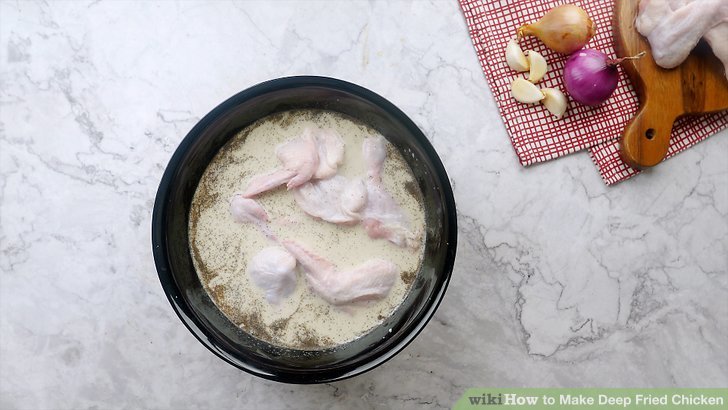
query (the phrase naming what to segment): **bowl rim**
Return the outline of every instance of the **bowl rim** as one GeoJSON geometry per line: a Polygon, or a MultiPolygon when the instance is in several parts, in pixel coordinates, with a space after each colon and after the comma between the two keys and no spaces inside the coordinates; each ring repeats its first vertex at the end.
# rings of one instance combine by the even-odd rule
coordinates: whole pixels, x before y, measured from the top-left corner
{"type": "Polygon", "coordinates": [[[434,315],[445,294],[452,274],[457,246],[457,212],[451,183],[442,163],[434,148],[418,126],[401,110],[383,97],[361,86],[335,78],[319,76],[291,76],[272,79],[257,84],[237,93],[218,105],[201,119],[180,142],[165,168],[155,199],[151,220],[152,251],[159,280],[170,304],[181,321],[200,343],[221,359],[239,369],[259,377],[279,382],[301,384],[315,384],[343,380],[364,373],[381,365],[399,353],[417,337],[434,315]],[[410,131],[431,161],[439,180],[443,201],[443,217],[448,220],[447,245],[443,270],[438,274],[443,275],[441,287],[432,295],[420,322],[416,323],[410,331],[390,347],[367,362],[357,363],[355,368],[346,372],[327,375],[310,380],[267,372],[241,360],[218,344],[185,301],[174,279],[168,259],[166,232],[166,215],[172,183],[184,156],[203,131],[227,111],[245,101],[272,92],[297,87],[320,87],[348,93],[363,99],[379,107],[390,114],[410,131]]]}

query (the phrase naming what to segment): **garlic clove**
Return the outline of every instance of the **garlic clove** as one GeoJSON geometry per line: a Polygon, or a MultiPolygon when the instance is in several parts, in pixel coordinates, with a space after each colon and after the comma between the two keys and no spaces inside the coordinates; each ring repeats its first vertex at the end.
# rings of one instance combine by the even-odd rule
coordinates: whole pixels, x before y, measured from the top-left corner
{"type": "Polygon", "coordinates": [[[511,87],[512,96],[518,101],[524,103],[536,103],[545,98],[544,94],[532,83],[520,77],[518,77],[512,82],[511,87]]]}
{"type": "Polygon", "coordinates": [[[529,70],[528,80],[534,84],[541,80],[548,71],[548,65],[544,57],[540,53],[530,50],[526,52],[528,57],[529,66],[530,72],[529,70]]]}
{"type": "Polygon", "coordinates": [[[529,63],[527,59],[522,50],[515,39],[510,39],[507,45],[505,54],[506,58],[506,61],[509,67],[514,70],[520,72],[529,71],[529,63]]]}
{"type": "Polygon", "coordinates": [[[568,102],[566,97],[560,90],[552,88],[545,88],[540,90],[544,97],[544,98],[541,102],[548,110],[550,112],[558,119],[562,118],[567,108],[568,102]]]}

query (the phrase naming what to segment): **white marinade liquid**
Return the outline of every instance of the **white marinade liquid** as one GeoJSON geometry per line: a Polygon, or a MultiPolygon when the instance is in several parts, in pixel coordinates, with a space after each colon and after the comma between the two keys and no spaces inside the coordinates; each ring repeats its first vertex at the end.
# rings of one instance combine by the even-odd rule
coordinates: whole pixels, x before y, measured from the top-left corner
{"type": "Polygon", "coordinates": [[[372,258],[384,258],[397,265],[401,273],[387,297],[381,300],[344,308],[332,306],[309,290],[299,264],[296,291],[277,305],[272,305],[265,299],[263,291],[252,283],[246,270],[249,261],[257,252],[272,244],[251,224],[242,225],[234,222],[229,212],[229,200],[234,193],[243,191],[252,176],[279,167],[274,151],[277,145],[299,135],[307,125],[335,129],[345,142],[345,158],[337,173],[350,178],[365,176],[366,172],[361,149],[364,138],[377,135],[376,131],[344,115],[328,111],[296,110],[269,116],[244,129],[222,148],[207,168],[195,192],[190,213],[189,237],[194,265],[202,282],[216,304],[232,321],[254,336],[280,346],[308,349],[327,348],[350,341],[362,335],[388,317],[404,299],[419,269],[424,241],[424,212],[419,189],[412,173],[399,152],[389,142],[382,176],[384,186],[407,214],[413,231],[421,233],[423,239],[415,250],[401,248],[383,239],[370,239],[360,225],[340,226],[311,217],[300,209],[284,186],[260,195],[256,198],[268,213],[272,230],[278,238],[295,240],[345,270],[372,258]]]}

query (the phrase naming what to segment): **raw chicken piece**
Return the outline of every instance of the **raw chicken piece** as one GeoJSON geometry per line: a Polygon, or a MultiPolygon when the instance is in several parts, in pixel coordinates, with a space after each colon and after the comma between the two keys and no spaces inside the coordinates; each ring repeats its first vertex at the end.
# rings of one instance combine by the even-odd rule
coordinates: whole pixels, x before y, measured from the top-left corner
{"type": "Polygon", "coordinates": [[[386,141],[383,136],[379,135],[378,136],[366,138],[362,145],[362,154],[367,167],[367,175],[370,180],[377,184],[381,184],[381,174],[387,154],[386,145],[386,141]]]}
{"type": "MultiPolygon", "coordinates": [[[[720,10],[723,14],[718,19],[722,21],[708,30],[703,37],[709,45],[713,52],[722,63],[723,64],[726,77],[728,80],[728,11],[724,8],[720,10]]],[[[703,1],[701,0],[669,0],[669,7],[673,12],[689,3],[703,1]]]]}
{"type": "Polygon", "coordinates": [[[269,218],[266,212],[258,202],[252,199],[249,199],[239,194],[234,194],[230,201],[230,212],[236,222],[241,223],[255,223],[268,222],[269,218]]]}
{"type": "Polygon", "coordinates": [[[368,194],[366,186],[363,180],[358,178],[347,182],[342,191],[340,197],[340,207],[343,212],[359,220],[361,217],[361,212],[366,204],[367,202],[368,194]]]}
{"type": "Polygon", "coordinates": [[[275,188],[290,181],[296,174],[296,171],[294,171],[283,169],[277,169],[266,174],[259,174],[252,177],[246,189],[242,194],[244,197],[251,198],[261,193],[275,188]]]}
{"type": "Polygon", "coordinates": [[[280,145],[276,149],[276,155],[282,165],[282,169],[277,169],[267,173],[254,176],[250,181],[243,195],[248,198],[253,197],[261,193],[274,188],[285,183],[288,189],[295,188],[307,182],[313,178],[318,179],[330,177],[335,174],[339,164],[343,161],[344,149],[344,143],[340,136],[333,130],[321,130],[317,128],[307,127],[300,136],[280,145]]]}
{"type": "Polygon", "coordinates": [[[382,183],[381,173],[387,153],[385,138],[380,136],[365,139],[362,145],[362,152],[367,168],[367,179],[365,183],[360,180],[352,180],[339,176],[307,183],[294,190],[294,197],[299,206],[310,215],[333,223],[353,224],[361,220],[364,228],[369,236],[374,239],[383,238],[401,247],[416,247],[418,236],[409,230],[409,224],[406,216],[401,208],[386,190],[382,183]]]}
{"type": "Polygon", "coordinates": [[[638,7],[638,15],[635,22],[635,25],[637,29],[643,36],[648,37],[651,33],[665,18],[673,13],[678,7],[674,7],[668,0],[641,0],[638,7]]]}
{"type": "Polygon", "coordinates": [[[384,298],[389,292],[397,277],[398,269],[393,263],[382,259],[371,259],[349,270],[338,270],[336,266],[322,257],[313,253],[295,241],[285,240],[281,243],[298,261],[305,270],[307,280],[312,290],[329,303],[335,305],[342,305],[354,302],[379,299],[384,298]]]}
{"type": "Polygon", "coordinates": [[[244,224],[251,223],[255,225],[265,236],[272,240],[276,240],[275,236],[272,232],[267,224],[269,220],[267,213],[257,201],[247,198],[240,194],[234,194],[230,201],[230,212],[235,222],[244,224]]]}
{"type": "Polygon", "coordinates": [[[266,299],[270,304],[278,304],[283,299],[291,294],[295,290],[297,277],[296,276],[296,258],[283,248],[276,246],[272,246],[263,249],[252,258],[248,264],[247,271],[253,283],[257,286],[264,290],[266,299]]]}
{"type": "Polygon", "coordinates": [[[367,201],[362,214],[362,224],[368,235],[372,238],[383,238],[399,246],[406,247],[415,247],[418,239],[416,234],[410,231],[407,218],[403,210],[386,190],[382,183],[381,174],[386,155],[386,145],[384,137],[378,136],[365,139],[362,148],[365,161],[367,165],[367,201]]]}
{"type": "MultiPolygon", "coordinates": [[[[701,38],[710,30],[717,25],[728,22],[728,0],[701,0],[697,1],[681,0],[641,0],[639,7],[639,14],[636,20],[636,27],[641,34],[648,38],[655,62],[663,68],[673,68],[683,62],[701,38]]],[[[727,40],[723,37],[722,42],[727,40]]]]}
{"type": "Polygon", "coordinates": [[[350,180],[340,175],[336,175],[330,178],[306,183],[293,192],[294,198],[303,211],[310,215],[332,223],[345,224],[356,224],[361,218],[360,212],[366,203],[367,199],[367,190],[363,180],[359,179],[350,180]]]}
{"type": "Polygon", "coordinates": [[[339,166],[343,160],[345,146],[343,140],[337,132],[331,129],[325,129],[323,130],[318,130],[317,139],[317,147],[319,162],[318,168],[314,174],[314,178],[319,179],[325,179],[335,175],[339,166]]]}

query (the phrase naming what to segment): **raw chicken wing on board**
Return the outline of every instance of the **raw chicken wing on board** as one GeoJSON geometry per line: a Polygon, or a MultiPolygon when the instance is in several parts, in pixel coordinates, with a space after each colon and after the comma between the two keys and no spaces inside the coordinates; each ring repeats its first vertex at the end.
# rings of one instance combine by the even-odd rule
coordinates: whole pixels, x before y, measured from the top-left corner
{"type": "Polygon", "coordinates": [[[674,68],[683,62],[701,38],[705,38],[718,58],[723,62],[724,66],[728,71],[728,12],[728,0],[641,0],[639,7],[639,13],[635,23],[637,30],[648,39],[656,63],[663,68],[674,68]]]}

